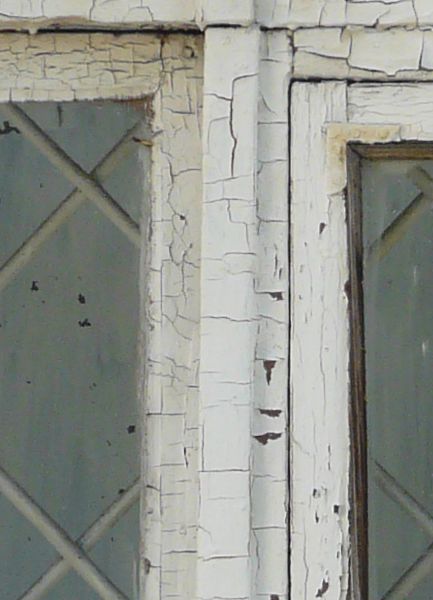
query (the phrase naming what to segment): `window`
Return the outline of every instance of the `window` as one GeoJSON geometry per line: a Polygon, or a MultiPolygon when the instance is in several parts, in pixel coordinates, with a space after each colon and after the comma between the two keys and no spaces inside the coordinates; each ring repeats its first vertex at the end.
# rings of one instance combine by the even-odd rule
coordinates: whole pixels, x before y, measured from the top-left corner
{"type": "MultiPolygon", "coordinates": [[[[353,211],[351,224],[359,229],[354,237],[359,243],[355,251],[359,268],[353,271],[361,276],[354,284],[354,288],[362,289],[363,302],[358,305],[363,314],[354,315],[353,342],[365,348],[365,391],[359,394],[364,385],[358,387],[357,425],[365,430],[356,437],[365,447],[354,448],[354,452],[366,455],[358,460],[360,465],[366,459],[366,471],[357,470],[358,493],[366,492],[366,498],[359,497],[368,518],[368,560],[369,598],[411,598],[420,600],[429,596],[432,585],[433,554],[431,549],[433,528],[432,513],[432,421],[431,404],[432,376],[430,354],[433,321],[431,310],[432,278],[432,236],[433,216],[430,199],[433,188],[431,150],[423,144],[390,146],[352,146],[352,168],[355,172],[353,182],[358,179],[360,195],[353,187],[349,203],[353,211]],[[364,321],[364,335],[356,340],[356,323],[364,321]]],[[[354,347],[354,372],[362,368],[362,353],[354,347]]],[[[358,382],[362,374],[353,378],[358,382]]]]}
{"type": "MultiPolygon", "coordinates": [[[[69,193],[81,186],[87,199],[63,225],[77,254],[71,256],[73,269],[86,269],[85,283],[104,291],[101,281],[112,279],[101,303],[101,314],[84,289],[67,294],[72,279],[65,282],[65,289],[56,291],[65,304],[62,310],[74,321],[77,344],[96,337],[97,323],[112,313],[114,330],[118,333],[109,300],[122,324],[135,322],[134,338],[126,331],[115,339],[121,349],[119,364],[111,361],[115,378],[128,361],[130,375],[136,376],[132,362],[139,363],[138,406],[123,398],[122,412],[118,412],[118,430],[126,446],[137,448],[135,466],[127,463],[123,473],[116,466],[116,499],[127,504],[130,490],[136,497],[135,477],[140,476],[141,497],[138,520],[138,501],[118,521],[116,529],[134,518],[134,536],[123,536],[129,553],[124,565],[97,566],[121,591],[96,590],[74,574],[74,548],[69,545],[59,553],[70,570],[59,586],[73,576],[91,600],[101,597],[133,597],[138,586],[142,595],[153,597],[171,592],[179,583],[172,561],[190,560],[191,549],[196,543],[197,484],[194,437],[197,430],[197,385],[199,297],[200,219],[202,198],[201,112],[203,71],[201,37],[186,34],[59,32],[36,35],[2,33],[2,73],[0,94],[1,107],[0,124],[3,144],[21,143],[25,153],[36,156],[29,168],[36,185],[33,189],[26,173],[15,166],[15,180],[10,183],[38,201],[23,219],[23,229],[15,241],[9,231],[4,256],[5,262],[28,237],[39,232],[38,227],[69,193]],[[101,139],[83,122],[83,141],[65,146],[66,126],[80,128],[70,111],[80,106],[83,112],[94,110],[94,118],[105,125],[101,139]],[[140,118],[143,107],[149,120],[132,133],[132,140],[121,152],[130,146],[132,153],[122,162],[114,147],[140,118]],[[84,210],[91,216],[81,221],[85,233],[83,249],[96,246],[92,265],[85,262],[79,241],[81,234],[73,225],[84,210]],[[42,210],[39,174],[46,175],[41,164],[53,179],[48,197],[51,204],[45,215],[42,210]],[[137,245],[137,213],[133,193],[141,186],[140,204],[148,209],[142,215],[140,249],[137,245]],[[89,177],[93,167],[113,149],[115,161],[105,165],[96,181],[89,177]],[[151,193],[143,195],[146,174],[151,175],[151,193]],[[60,156],[46,136],[65,149],[66,155],[60,156]],[[111,251],[101,241],[112,239],[114,245],[111,251]],[[127,285],[130,292],[126,300],[120,290],[127,285]],[[95,280],[89,281],[91,268],[95,267],[95,280]],[[35,129],[21,111],[40,127],[35,129]],[[164,551],[176,545],[176,554],[164,551]],[[139,428],[144,432],[139,446],[139,428]],[[80,166],[70,165],[70,157],[80,166]],[[113,100],[126,100],[122,106],[113,100]],[[113,573],[118,568],[125,574],[113,573]]],[[[42,269],[30,277],[30,291],[24,275],[57,243],[55,232],[23,267],[16,270],[3,292],[7,294],[22,280],[20,303],[42,310],[42,299],[53,308],[54,278],[47,286],[42,269]]],[[[49,568],[45,565],[21,582],[18,593],[24,593],[49,568]]],[[[31,496],[36,495],[21,477],[10,469],[5,471],[31,496]]],[[[84,480],[77,477],[68,484],[75,495],[85,487],[84,480]]],[[[195,582],[191,562],[191,575],[181,578],[186,591],[195,582]]],[[[105,367],[110,359],[110,347],[101,340],[105,367]]],[[[72,539],[89,526],[87,522],[73,531],[64,525],[72,539]]],[[[53,271],[60,267],[60,256],[53,255],[49,268],[53,271]]],[[[58,598],[59,587],[52,588],[46,597],[58,598]]],[[[111,415],[103,414],[108,434],[111,415]]],[[[100,515],[99,507],[93,506],[95,521],[100,515]]],[[[135,384],[134,379],[129,379],[127,394],[135,384]]],[[[51,560],[59,559],[50,545],[51,560]]],[[[27,537],[21,551],[28,552],[27,537]]],[[[14,511],[10,500],[3,505],[14,511]]],[[[90,553],[96,559],[97,545],[90,553]]],[[[61,520],[50,512],[49,519],[61,520]]],[[[30,321],[28,330],[38,325],[30,321]]],[[[55,318],[61,322],[59,308],[55,318]]],[[[114,443],[109,434],[103,438],[114,443]]],[[[46,543],[41,535],[37,543],[46,543]]]]}
{"type": "Polygon", "coordinates": [[[351,83],[329,81],[324,83],[295,83],[292,88],[292,200],[291,207],[292,255],[292,352],[292,446],[291,465],[292,491],[291,568],[293,597],[321,597],[336,590],[347,590],[353,599],[413,598],[420,600],[429,596],[432,584],[431,553],[431,399],[430,336],[431,322],[431,214],[429,200],[432,188],[433,88],[430,83],[351,83]]]}
{"type": "Polygon", "coordinates": [[[105,102],[50,103],[1,106],[5,118],[0,139],[1,166],[0,247],[2,266],[0,270],[1,421],[0,444],[0,581],[4,600],[47,598],[138,598],[140,463],[140,427],[137,394],[137,336],[139,329],[139,222],[148,199],[149,148],[143,101],[131,103],[105,102]]]}

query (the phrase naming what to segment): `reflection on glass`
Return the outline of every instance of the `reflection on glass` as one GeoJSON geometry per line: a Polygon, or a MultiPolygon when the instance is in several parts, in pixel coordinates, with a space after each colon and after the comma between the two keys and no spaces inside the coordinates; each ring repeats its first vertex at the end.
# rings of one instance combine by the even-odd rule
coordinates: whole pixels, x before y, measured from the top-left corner
{"type": "Polygon", "coordinates": [[[369,599],[376,600],[385,598],[419,600],[430,600],[433,596],[433,550],[428,554],[433,538],[433,213],[431,199],[424,197],[416,183],[416,171],[433,178],[433,160],[371,160],[363,159],[361,172],[362,194],[364,262],[364,289],[368,455],[369,587],[369,599]]]}
{"type": "MultiPolygon", "coordinates": [[[[74,540],[81,538],[87,554],[99,569],[128,599],[138,598],[137,570],[139,533],[138,500],[139,452],[138,410],[136,395],[136,352],[138,324],[138,271],[139,249],[85,197],[10,278],[2,279],[5,270],[0,266],[0,467],[74,540]]],[[[32,144],[21,131],[12,130],[0,137],[0,262],[3,266],[75,188],[32,144]]],[[[37,529],[0,492],[0,597],[4,600],[35,598],[50,600],[96,600],[101,597],[81,576],[63,564],[51,584],[53,565],[59,570],[59,554],[37,529]]],[[[135,124],[142,122],[143,114],[137,108],[118,103],[23,104],[23,110],[87,172],[92,171],[135,124]]],[[[129,146],[100,183],[135,221],[139,222],[143,197],[144,147],[130,139],[125,143],[129,146]]]]}

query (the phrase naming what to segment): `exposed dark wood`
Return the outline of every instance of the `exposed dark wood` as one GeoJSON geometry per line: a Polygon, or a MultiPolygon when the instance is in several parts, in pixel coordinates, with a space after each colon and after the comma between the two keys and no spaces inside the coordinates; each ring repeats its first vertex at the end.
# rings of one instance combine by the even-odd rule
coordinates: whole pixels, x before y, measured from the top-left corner
{"type": "Polygon", "coordinates": [[[350,370],[351,392],[350,412],[351,452],[350,488],[351,498],[350,529],[351,537],[351,599],[356,600],[366,600],[368,596],[368,503],[367,442],[366,419],[364,319],[363,300],[363,249],[362,226],[361,169],[361,155],[357,152],[359,147],[347,146],[348,180],[346,204],[348,230],[349,260],[350,277],[349,282],[349,307],[351,343],[350,352],[350,370]]]}
{"type": "Polygon", "coordinates": [[[360,156],[367,159],[396,160],[420,160],[433,158],[433,149],[431,143],[419,142],[415,142],[376,144],[369,144],[355,143],[351,144],[351,148],[360,156]]]}

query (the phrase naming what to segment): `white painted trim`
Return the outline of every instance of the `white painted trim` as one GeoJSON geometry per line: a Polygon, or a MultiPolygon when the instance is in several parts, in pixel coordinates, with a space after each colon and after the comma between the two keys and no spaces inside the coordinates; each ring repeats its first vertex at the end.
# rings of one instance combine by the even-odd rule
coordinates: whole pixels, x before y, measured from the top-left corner
{"type": "Polygon", "coordinates": [[[269,28],[286,28],[294,30],[305,28],[331,28],[345,26],[378,27],[382,29],[396,26],[405,27],[424,27],[433,23],[433,10],[430,0],[307,0],[257,0],[257,21],[269,28]]]}
{"type": "Polygon", "coordinates": [[[111,29],[140,28],[154,29],[175,28],[202,29],[209,25],[228,25],[249,26],[255,22],[254,0],[148,0],[144,3],[139,0],[76,0],[72,3],[66,3],[59,0],[32,0],[28,1],[8,0],[0,0],[0,28],[33,31],[53,26],[66,28],[77,27],[102,27],[111,29]]]}
{"type": "Polygon", "coordinates": [[[240,30],[214,28],[206,31],[205,58],[203,160],[204,197],[203,201],[201,283],[200,443],[199,472],[201,496],[198,529],[197,597],[204,600],[238,598],[246,599],[251,597],[251,549],[250,545],[251,501],[251,424],[254,399],[254,360],[258,326],[258,317],[254,291],[254,282],[257,263],[256,194],[257,119],[260,33],[258,29],[240,30]]]}
{"type": "Polygon", "coordinates": [[[65,27],[103,26],[112,28],[133,27],[157,27],[168,26],[173,27],[190,26],[197,26],[196,22],[197,8],[196,0],[149,0],[145,3],[135,0],[112,0],[108,2],[101,0],[74,0],[70,3],[62,0],[0,0],[0,27],[12,29],[33,31],[55,25],[65,27]]]}
{"type": "Polygon", "coordinates": [[[291,288],[292,307],[291,364],[291,417],[292,437],[291,470],[292,491],[291,502],[292,597],[306,599],[322,596],[337,600],[347,593],[350,548],[349,525],[349,475],[350,453],[348,414],[349,401],[349,324],[345,286],[348,279],[347,236],[345,213],[345,191],[347,184],[346,148],[349,142],[356,141],[368,144],[416,140],[433,141],[433,84],[359,84],[348,86],[342,82],[297,83],[292,86],[292,255],[291,288]]]}
{"type": "Polygon", "coordinates": [[[146,577],[145,600],[194,598],[197,551],[197,519],[199,498],[197,476],[198,432],[198,400],[200,249],[202,187],[201,118],[203,74],[203,51],[201,38],[177,35],[163,39],[159,50],[157,87],[153,99],[153,128],[154,138],[152,168],[152,206],[149,236],[151,253],[144,262],[143,271],[148,274],[146,299],[147,330],[142,333],[147,339],[148,381],[143,382],[143,395],[147,400],[146,415],[147,465],[144,475],[146,479],[147,505],[143,507],[146,530],[144,534],[144,569],[150,571],[146,577]]]}
{"type": "Polygon", "coordinates": [[[430,0],[232,0],[133,0],[74,0],[73,4],[58,0],[0,0],[0,29],[35,31],[49,27],[64,28],[85,27],[117,29],[127,28],[148,29],[171,29],[175,28],[202,29],[208,26],[232,26],[249,27],[255,23],[269,29],[284,28],[291,30],[310,28],[331,28],[349,26],[377,28],[383,29],[393,27],[412,28],[416,27],[423,28],[433,25],[433,10],[430,0]]]}
{"type": "Polygon", "coordinates": [[[344,598],[348,588],[348,511],[349,436],[348,431],[348,352],[349,347],[347,303],[343,287],[348,278],[348,270],[344,196],[340,193],[327,194],[326,122],[346,122],[346,83],[296,84],[292,86],[291,204],[291,296],[292,300],[291,367],[291,597],[304,600],[325,596],[330,600],[344,598]]]}
{"type": "Polygon", "coordinates": [[[293,41],[296,51],[294,63],[294,76],[298,78],[312,77],[324,79],[371,79],[426,80],[433,79],[433,31],[417,29],[409,30],[399,27],[383,31],[370,29],[330,28],[319,28],[305,29],[295,32],[293,41]]]}
{"type": "Polygon", "coordinates": [[[202,28],[211,25],[234,25],[249,26],[255,23],[255,13],[254,0],[198,0],[201,5],[201,17],[200,22],[202,28]]]}
{"type": "Polygon", "coordinates": [[[291,68],[291,51],[287,31],[261,33],[261,52],[259,84],[257,204],[258,260],[255,288],[258,317],[258,331],[255,356],[252,458],[252,535],[251,544],[253,560],[253,584],[251,597],[266,600],[270,598],[288,599],[288,413],[288,336],[289,332],[288,295],[288,180],[289,176],[288,153],[288,93],[291,68]]]}

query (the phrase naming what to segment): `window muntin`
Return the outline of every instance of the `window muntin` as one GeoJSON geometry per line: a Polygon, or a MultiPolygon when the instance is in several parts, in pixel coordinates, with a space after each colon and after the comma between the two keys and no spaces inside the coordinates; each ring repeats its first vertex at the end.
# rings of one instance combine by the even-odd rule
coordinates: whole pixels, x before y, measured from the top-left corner
{"type": "Polygon", "coordinates": [[[433,163],[430,149],[424,144],[374,147],[355,147],[351,168],[358,172],[352,177],[349,201],[352,244],[352,325],[352,377],[355,395],[352,413],[355,468],[354,480],[357,497],[353,505],[356,516],[358,553],[368,563],[369,599],[407,598],[422,600],[430,596],[433,582],[433,523],[432,428],[433,424],[431,350],[433,323],[431,316],[431,300],[433,289],[432,255],[433,251],[433,215],[430,198],[433,185],[433,163]],[[365,351],[365,381],[359,384],[360,373],[365,351]],[[368,529],[368,549],[361,546],[368,529]]]}
{"type": "MultiPolygon", "coordinates": [[[[139,217],[146,194],[144,173],[148,166],[146,146],[139,143],[147,135],[143,109],[138,103],[29,103],[21,108],[41,130],[42,145],[51,139],[66,152],[66,162],[77,162],[84,178],[95,169],[93,176],[96,199],[74,189],[77,181],[55,160],[56,148],[47,159],[31,138],[33,124],[22,125],[9,116],[4,122],[0,139],[2,194],[0,206],[0,253],[3,264],[0,273],[1,405],[0,466],[4,469],[3,484],[14,481],[75,541],[87,531],[87,554],[105,579],[110,580],[122,597],[137,598],[139,466],[138,404],[136,397],[136,351],[138,324],[139,217]],[[98,534],[102,515],[108,521],[98,534]],[[88,539],[101,538],[95,545],[88,539]],[[92,536],[87,530],[94,524],[92,536]]],[[[0,578],[3,598],[82,598],[117,597],[104,595],[71,568],[52,585],[47,584],[59,554],[5,496],[0,495],[0,540],[0,578]],[[45,572],[44,584],[29,590],[45,572]]]]}

